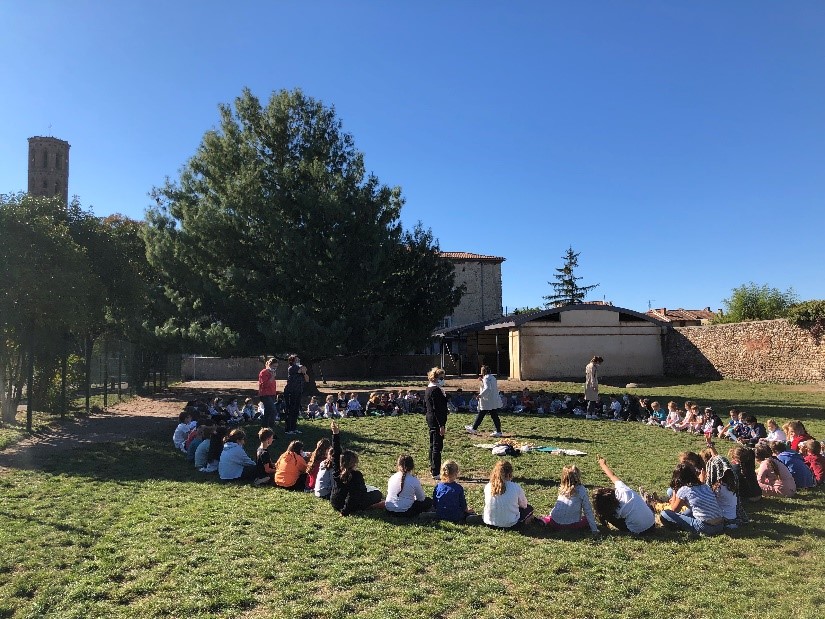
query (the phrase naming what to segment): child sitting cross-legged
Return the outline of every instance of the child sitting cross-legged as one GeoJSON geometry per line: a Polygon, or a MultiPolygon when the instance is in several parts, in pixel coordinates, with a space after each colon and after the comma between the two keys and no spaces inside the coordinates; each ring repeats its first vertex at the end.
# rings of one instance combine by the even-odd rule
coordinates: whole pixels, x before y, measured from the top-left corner
{"type": "Polygon", "coordinates": [[[800,451],[799,452],[805,463],[810,469],[817,485],[825,484],[825,457],[821,453],[821,443],[812,439],[799,444],[800,451]]]}
{"type": "Polygon", "coordinates": [[[365,483],[363,475],[358,469],[358,455],[350,450],[341,451],[339,427],[334,420],[331,425],[333,453],[332,462],[332,489],[330,495],[330,504],[343,516],[367,509],[380,509],[384,507],[383,497],[379,489],[368,487],[365,483]]]}
{"type": "Polygon", "coordinates": [[[433,493],[433,500],[435,515],[437,519],[458,523],[466,520],[467,516],[475,513],[467,507],[464,489],[457,481],[459,468],[456,462],[449,460],[442,464],[440,475],[441,480],[436,486],[433,493]]]}
{"type": "Polygon", "coordinates": [[[547,526],[554,530],[570,530],[581,529],[589,526],[592,533],[598,533],[598,528],[587,491],[581,481],[581,475],[579,469],[574,465],[566,465],[562,470],[558,498],[549,515],[539,519],[547,526]]]}
{"type": "Polygon", "coordinates": [[[483,522],[491,528],[506,529],[518,529],[524,524],[529,524],[533,519],[533,507],[528,504],[525,494],[520,485],[512,481],[513,469],[511,462],[504,460],[499,460],[494,466],[490,476],[490,480],[484,489],[485,501],[483,515],[483,522]]]}
{"type": "Polygon", "coordinates": [[[414,517],[432,508],[432,500],[425,495],[419,479],[413,474],[414,468],[413,458],[409,454],[400,455],[397,461],[397,472],[392,475],[388,481],[387,496],[385,502],[385,509],[389,514],[399,516],[414,517]]]}
{"type": "Polygon", "coordinates": [[[218,464],[218,471],[221,481],[250,481],[254,479],[257,471],[256,462],[251,459],[245,451],[244,446],[246,439],[246,433],[240,429],[233,429],[224,439],[224,443],[218,464]]]}
{"type": "Polygon", "coordinates": [[[708,535],[717,535],[723,532],[725,520],[716,496],[711,488],[700,481],[697,469],[694,465],[686,463],[680,463],[675,468],[670,486],[674,491],[670,501],[669,508],[662,511],[660,517],[662,524],[668,528],[677,529],[708,535]]]}
{"type": "Polygon", "coordinates": [[[264,427],[259,430],[258,434],[260,445],[256,453],[256,465],[257,467],[256,478],[253,483],[256,485],[264,485],[272,482],[275,472],[275,468],[272,462],[269,449],[275,437],[273,429],[264,427]]]}
{"type": "Polygon", "coordinates": [[[303,455],[303,442],[296,440],[290,442],[286,450],[279,458],[276,463],[274,480],[276,486],[290,490],[299,491],[303,491],[306,486],[307,475],[306,471],[307,465],[303,455]]]}

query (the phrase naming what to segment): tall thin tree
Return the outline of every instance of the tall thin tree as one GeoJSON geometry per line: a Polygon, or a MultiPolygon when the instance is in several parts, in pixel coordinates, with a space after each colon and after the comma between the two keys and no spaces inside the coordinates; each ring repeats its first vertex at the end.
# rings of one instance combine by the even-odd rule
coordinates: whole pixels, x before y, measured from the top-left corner
{"type": "Polygon", "coordinates": [[[554,281],[548,282],[553,288],[553,294],[542,297],[545,301],[545,307],[554,307],[582,303],[589,292],[600,284],[582,285],[578,283],[582,278],[575,275],[575,270],[578,266],[579,253],[570,246],[563,256],[564,263],[562,267],[555,269],[554,281]]]}

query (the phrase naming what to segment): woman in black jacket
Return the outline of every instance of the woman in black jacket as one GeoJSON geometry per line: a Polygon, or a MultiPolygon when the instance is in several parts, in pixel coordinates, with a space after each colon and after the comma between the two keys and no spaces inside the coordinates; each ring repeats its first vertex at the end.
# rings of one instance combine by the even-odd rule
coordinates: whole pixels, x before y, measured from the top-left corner
{"type": "Polygon", "coordinates": [[[429,383],[425,393],[426,419],[429,431],[430,446],[429,451],[429,462],[433,479],[440,480],[441,458],[448,412],[446,395],[443,388],[445,374],[445,370],[439,367],[433,367],[428,374],[429,383]]]}

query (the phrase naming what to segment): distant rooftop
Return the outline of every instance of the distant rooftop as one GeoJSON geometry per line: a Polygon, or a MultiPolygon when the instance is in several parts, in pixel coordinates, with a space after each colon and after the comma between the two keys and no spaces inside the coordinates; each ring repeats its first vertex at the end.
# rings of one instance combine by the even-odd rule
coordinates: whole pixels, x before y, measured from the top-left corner
{"type": "Polygon", "coordinates": [[[441,256],[447,259],[454,260],[482,261],[493,262],[501,262],[505,261],[505,258],[501,257],[465,252],[443,252],[439,252],[441,256]]]}
{"type": "Polygon", "coordinates": [[[647,310],[646,314],[652,317],[665,322],[684,321],[706,321],[711,320],[716,317],[716,313],[712,311],[709,306],[703,309],[694,310],[678,308],[678,309],[659,308],[647,310]]]}

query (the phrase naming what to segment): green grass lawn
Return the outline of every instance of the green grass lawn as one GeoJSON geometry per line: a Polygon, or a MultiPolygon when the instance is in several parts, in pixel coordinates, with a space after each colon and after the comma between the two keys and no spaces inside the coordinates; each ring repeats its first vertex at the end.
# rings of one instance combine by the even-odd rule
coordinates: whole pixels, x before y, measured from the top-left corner
{"type": "MultiPolygon", "coordinates": [[[[24,462],[0,474],[0,617],[221,617],[372,618],[579,617],[820,617],[825,600],[822,560],[825,555],[825,490],[809,490],[792,499],[766,500],[748,507],[753,523],[730,535],[703,539],[661,529],[643,541],[611,530],[594,540],[589,534],[552,534],[536,525],[521,534],[445,523],[404,523],[375,512],[344,519],[315,497],[267,488],[220,485],[192,468],[170,445],[176,419],[169,418],[168,432],[114,444],[90,444],[35,462],[24,462]]],[[[531,452],[513,460],[517,478],[538,513],[546,514],[555,500],[560,469],[566,462],[578,464],[588,487],[607,484],[594,459],[600,453],[629,485],[665,490],[679,451],[702,448],[701,439],[637,424],[587,421],[578,419],[505,416],[503,429],[521,441],[580,449],[590,455],[578,459],[531,452]]],[[[825,436],[825,392],[721,381],[689,384],[666,384],[636,391],[661,399],[694,399],[723,411],[731,404],[778,421],[801,417],[815,437],[825,436]]],[[[366,482],[384,488],[399,453],[412,452],[426,481],[427,435],[422,415],[341,421],[343,443],[359,451],[366,482]]],[[[460,462],[465,486],[471,506],[481,510],[483,481],[496,459],[461,429],[472,416],[458,413],[450,417],[444,456],[460,462]]],[[[301,422],[307,447],[329,432],[327,423],[301,422]]],[[[280,431],[272,453],[282,451],[287,442],[280,431]]],[[[566,390],[549,383],[547,390],[566,390]]]]}

